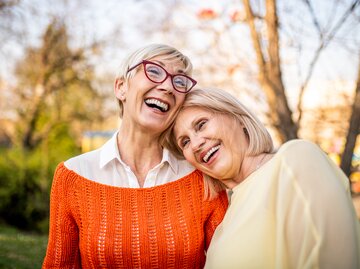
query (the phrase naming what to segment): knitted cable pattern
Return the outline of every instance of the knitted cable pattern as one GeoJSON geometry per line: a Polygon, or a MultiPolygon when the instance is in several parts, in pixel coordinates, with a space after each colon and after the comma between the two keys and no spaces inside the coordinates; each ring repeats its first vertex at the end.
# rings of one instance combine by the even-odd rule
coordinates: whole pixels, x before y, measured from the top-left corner
{"type": "Polygon", "coordinates": [[[199,171],[195,171],[179,180],[151,188],[125,188],[106,185],[89,180],[68,169],[61,162],[56,170],[51,191],[49,243],[42,268],[203,268],[205,261],[205,254],[215,229],[223,218],[228,204],[226,194],[222,193],[216,198],[210,201],[203,200],[203,182],[202,175],[199,171]]]}

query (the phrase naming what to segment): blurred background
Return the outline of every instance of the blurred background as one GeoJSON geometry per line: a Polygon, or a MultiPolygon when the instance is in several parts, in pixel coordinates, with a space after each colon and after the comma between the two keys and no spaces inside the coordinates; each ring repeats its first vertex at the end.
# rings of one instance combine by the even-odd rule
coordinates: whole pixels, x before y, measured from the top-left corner
{"type": "Polygon", "coordinates": [[[112,135],[119,125],[117,103],[113,94],[113,83],[120,63],[124,56],[136,48],[151,43],[165,43],[175,47],[191,58],[194,64],[194,76],[202,87],[221,88],[234,94],[257,114],[266,125],[277,145],[294,138],[308,139],[318,144],[350,178],[355,204],[360,187],[360,0],[159,0],[155,1],[147,0],[59,0],[55,1],[37,0],[0,0],[0,268],[39,268],[45,253],[48,229],[49,193],[56,164],[72,156],[97,148],[112,135]]]}

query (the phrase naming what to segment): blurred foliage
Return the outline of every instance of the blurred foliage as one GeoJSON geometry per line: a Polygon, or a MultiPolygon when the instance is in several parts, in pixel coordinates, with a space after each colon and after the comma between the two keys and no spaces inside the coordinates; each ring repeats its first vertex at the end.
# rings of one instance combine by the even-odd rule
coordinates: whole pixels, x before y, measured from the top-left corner
{"type": "Polygon", "coordinates": [[[18,81],[17,86],[13,89],[13,93],[16,103],[21,105],[16,108],[16,113],[18,117],[16,128],[17,132],[17,136],[14,140],[20,143],[24,148],[31,149],[35,147],[44,139],[49,135],[49,131],[55,126],[60,123],[67,123],[70,129],[79,136],[84,127],[90,123],[102,120],[101,110],[105,97],[101,96],[92,84],[94,77],[93,67],[88,62],[82,49],[70,49],[68,42],[68,37],[65,24],[54,19],[49,25],[44,34],[43,39],[43,45],[39,48],[28,48],[24,58],[17,64],[16,73],[18,81]]]}
{"type": "Polygon", "coordinates": [[[48,26],[43,36],[41,46],[27,49],[23,58],[18,63],[16,69],[17,84],[12,90],[13,111],[17,118],[13,122],[12,131],[7,134],[11,140],[7,147],[0,148],[0,221],[22,229],[43,232],[48,232],[49,195],[52,179],[55,168],[58,163],[80,153],[79,141],[82,133],[90,125],[103,120],[102,107],[104,103],[104,98],[92,84],[94,77],[93,67],[89,64],[82,49],[74,49],[69,46],[67,31],[64,22],[54,19],[48,26]]]}
{"type": "Polygon", "coordinates": [[[44,140],[35,148],[30,150],[19,147],[4,148],[0,150],[0,213],[2,221],[22,229],[44,232],[48,232],[49,194],[53,173],[57,164],[63,160],[79,153],[79,150],[75,144],[73,139],[69,132],[69,126],[64,124],[52,129],[48,137],[44,140]]]}

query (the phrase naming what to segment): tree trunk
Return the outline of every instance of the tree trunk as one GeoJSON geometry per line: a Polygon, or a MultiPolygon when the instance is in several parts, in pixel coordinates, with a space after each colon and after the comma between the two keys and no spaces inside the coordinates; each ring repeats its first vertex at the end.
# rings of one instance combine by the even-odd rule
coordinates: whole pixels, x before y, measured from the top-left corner
{"type": "Polygon", "coordinates": [[[293,120],[291,111],[288,104],[285,92],[285,88],[282,80],[281,67],[279,48],[278,21],[276,10],[276,0],[266,0],[266,11],[265,22],[267,30],[267,40],[268,44],[266,56],[262,48],[262,38],[256,29],[255,20],[255,16],[251,8],[250,0],[243,0],[245,10],[248,24],[249,24],[251,36],[253,42],[256,55],[259,75],[259,82],[264,91],[268,101],[270,109],[270,119],[277,132],[277,135],[281,142],[284,142],[291,139],[297,138],[298,126],[293,120]]]}
{"type": "Polygon", "coordinates": [[[358,73],[354,102],[352,108],[348,131],[344,150],[342,154],[341,163],[341,168],[348,177],[351,173],[351,164],[357,137],[359,133],[360,125],[360,60],[359,62],[358,73]]]}

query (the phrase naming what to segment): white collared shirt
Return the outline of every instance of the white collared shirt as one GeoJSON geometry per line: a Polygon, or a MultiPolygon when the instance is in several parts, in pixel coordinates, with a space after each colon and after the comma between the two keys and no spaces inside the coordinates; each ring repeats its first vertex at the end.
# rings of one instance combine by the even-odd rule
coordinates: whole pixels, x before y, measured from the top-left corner
{"type": "MultiPolygon", "coordinates": [[[[96,150],[79,155],[66,161],[64,164],[67,168],[88,179],[96,182],[113,186],[135,188],[140,188],[138,181],[135,175],[128,165],[124,163],[121,159],[116,140],[117,132],[103,146],[96,150]]],[[[164,149],[161,162],[151,169],[149,171],[145,179],[144,188],[153,187],[177,180],[194,171],[194,167],[184,160],[179,160],[166,149],[164,149]]]]}

